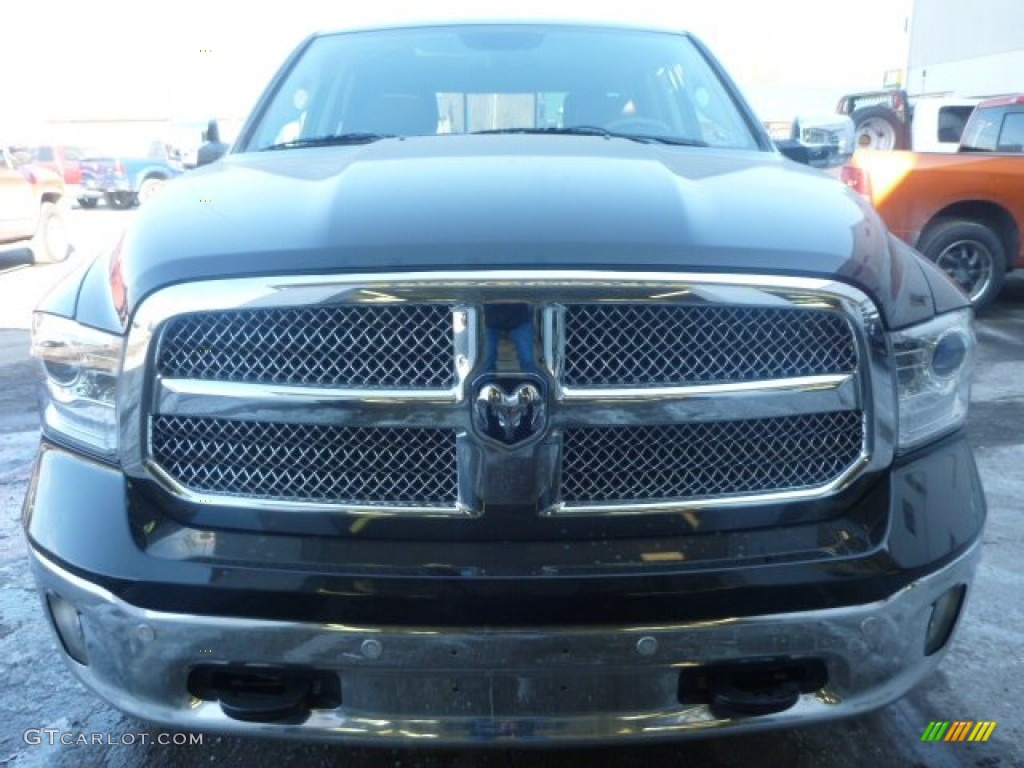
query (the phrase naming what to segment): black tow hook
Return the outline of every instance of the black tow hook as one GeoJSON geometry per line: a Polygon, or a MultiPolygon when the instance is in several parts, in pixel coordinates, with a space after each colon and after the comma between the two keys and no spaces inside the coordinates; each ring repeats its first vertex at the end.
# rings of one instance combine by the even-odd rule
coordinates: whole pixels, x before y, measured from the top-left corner
{"type": "Polygon", "coordinates": [[[742,688],[730,681],[724,681],[712,687],[711,693],[710,710],[714,717],[720,719],[729,719],[770,714],[785,711],[796,704],[801,693],[797,685],[791,682],[781,682],[770,686],[751,688],[742,688]]]}
{"type": "Polygon", "coordinates": [[[291,679],[280,682],[276,680],[266,680],[253,677],[248,680],[233,680],[229,686],[219,691],[218,696],[221,708],[227,716],[237,720],[249,722],[273,722],[305,719],[310,710],[306,703],[310,690],[309,680],[291,679]]]}
{"type": "Polygon", "coordinates": [[[766,659],[702,666],[685,669],[680,675],[679,697],[682,704],[707,704],[714,718],[733,719],[772,714],[785,711],[797,703],[801,694],[817,691],[827,684],[828,676],[824,662],[818,659],[766,659]]]}
{"type": "Polygon", "coordinates": [[[238,665],[214,666],[197,667],[190,674],[188,687],[191,694],[201,699],[218,701],[224,714],[233,719],[248,722],[300,723],[305,720],[313,709],[333,709],[340,706],[340,685],[337,674],[316,670],[238,665]]]}

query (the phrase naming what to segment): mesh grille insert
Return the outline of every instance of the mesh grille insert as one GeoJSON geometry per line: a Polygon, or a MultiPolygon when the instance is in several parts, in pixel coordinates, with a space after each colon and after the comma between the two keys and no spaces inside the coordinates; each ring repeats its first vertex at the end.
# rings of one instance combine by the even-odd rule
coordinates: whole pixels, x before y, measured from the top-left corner
{"type": "Polygon", "coordinates": [[[709,305],[577,304],[567,307],[564,381],[570,386],[666,386],[684,384],[706,384],[849,373],[856,369],[857,350],[851,326],[843,316],[829,311],[782,307],[746,307],[709,305]]]}
{"type": "Polygon", "coordinates": [[[279,308],[202,313],[178,316],[169,322],[161,337],[156,369],[165,377],[257,383],[366,387],[424,388],[448,388],[454,384],[454,335],[451,305],[386,305],[279,308]]]}
{"type": "Polygon", "coordinates": [[[248,422],[209,418],[155,416],[152,425],[153,459],[175,480],[194,492],[271,499],[328,503],[359,503],[453,505],[457,497],[456,444],[454,429],[374,428],[248,422]]]}
{"type": "Polygon", "coordinates": [[[714,496],[756,494],[821,486],[837,478],[860,457],[863,440],[862,415],[858,410],[798,416],[663,426],[576,428],[565,430],[562,497],[565,502],[637,501],[641,502],[714,496]]]}

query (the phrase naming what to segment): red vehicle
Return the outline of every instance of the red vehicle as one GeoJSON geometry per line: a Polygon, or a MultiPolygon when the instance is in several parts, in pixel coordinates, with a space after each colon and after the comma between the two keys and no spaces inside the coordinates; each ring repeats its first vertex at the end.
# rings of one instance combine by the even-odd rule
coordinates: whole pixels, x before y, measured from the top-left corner
{"type": "Polygon", "coordinates": [[[46,168],[60,175],[67,185],[78,185],[81,181],[81,175],[80,162],[83,154],[81,149],[73,146],[55,145],[35,145],[25,147],[24,150],[30,154],[30,161],[33,166],[46,168]]]}

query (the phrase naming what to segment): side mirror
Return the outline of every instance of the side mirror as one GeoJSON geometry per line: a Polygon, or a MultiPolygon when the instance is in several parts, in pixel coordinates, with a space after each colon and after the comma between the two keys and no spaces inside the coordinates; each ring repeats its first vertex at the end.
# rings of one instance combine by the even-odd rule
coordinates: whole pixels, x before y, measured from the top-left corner
{"type": "Polygon", "coordinates": [[[777,146],[782,153],[791,159],[817,168],[831,168],[845,165],[854,153],[856,136],[853,120],[845,115],[830,115],[823,117],[797,117],[794,121],[790,140],[776,141],[777,146]]]}
{"type": "Polygon", "coordinates": [[[221,141],[219,127],[217,120],[210,120],[206,129],[202,135],[204,142],[198,149],[196,155],[196,167],[198,167],[212,163],[218,160],[226,154],[229,148],[227,144],[221,141]]]}
{"type": "Polygon", "coordinates": [[[785,140],[776,140],[775,144],[780,153],[789,159],[795,162],[806,165],[812,165],[811,150],[812,148],[795,139],[787,139],[785,140]]]}
{"type": "Polygon", "coordinates": [[[216,119],[211,119],[208,123],[208,125],[202,136],[204,142],[211,142],[220,143],[220,138],[219,125],[216,119]]]}

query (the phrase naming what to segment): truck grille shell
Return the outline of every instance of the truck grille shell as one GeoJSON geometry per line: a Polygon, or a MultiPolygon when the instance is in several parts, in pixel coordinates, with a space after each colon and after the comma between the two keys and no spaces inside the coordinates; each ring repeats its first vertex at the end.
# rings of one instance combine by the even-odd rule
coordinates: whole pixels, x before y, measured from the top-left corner
{"type": "MultiPolygon", "coordinates": [[[[500,507],[545,516],[656,514],[705,507],[787,502],[835,495],[859,476],[891,462],[892,446],[877,436],[893,433],[891,392],[877,311],[868,298],[850,286],[809,278],[576,272],[530,273],[498,272],[253,278],[169,287],[141,305],[133,325],[123,389],[122,462],[130,476],[153,478],[186,501],[283,513],[304,509],[355,514],[481,517],[500,507]],[[478,398],[487,382],[488,307],[495,302],[528,305],[536,367],[528,370],[544,393],[543,419],[524,437],[502,444],[487,433],[478,398]]],[[[505,384],[505,408],[525,375],[521,354],[506,335],[496,374],[505,384]]]]}

